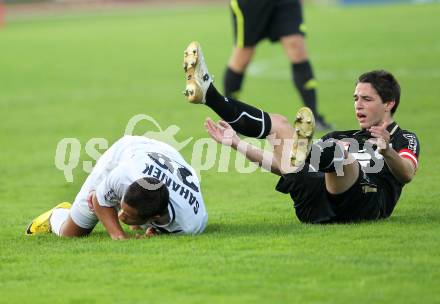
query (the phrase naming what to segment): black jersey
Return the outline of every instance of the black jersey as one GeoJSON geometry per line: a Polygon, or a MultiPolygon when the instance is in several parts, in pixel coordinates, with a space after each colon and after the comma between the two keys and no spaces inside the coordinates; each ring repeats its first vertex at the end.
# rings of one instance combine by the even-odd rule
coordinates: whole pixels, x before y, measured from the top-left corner
{"type": "MultiPolygon", "coordinates": [[[[368,139],[373,138],[369,132],[365,130],[352,130],[348,131],[337,131],[329,133],[322,137],[321,140],[326,140],[332,138],[348,143],[347,148],[350,152],[359,162],[366,178],[372,183],[384,189],[387,197],[382,208],[383,213],[381,217],[389,217],[391,214],[401,194],[403,184],[398,181],[391,172],[383,158],[377,151],[375,146],[369,144],[368,139]],[[357,143],[359,147],[352,147],[353,143],[357,143]]],[[[409,159],[413,164],[416,169],[418,166],[418,159],[420,151],[420,144],[415,134],[406,130],[401,129],[395,122],[386,127],[391,136],[390,141],[390,145],[401,157],[409,159]]]]}
{"type": "MultiPolygon", "coordinates": [[[[311,169],[312,165],[308,165],[298,172],[282,175],[275,190],[285,193],[289,193],[293,201],[296,214],[300,221],[308,223],[332,223],[353,222],[367,220],[374,220],[389,217],[393,211],[400,196],[403,186],[393,175],[382,156],[368,140],[372,138],[371,134],[364,130],[353,130],[349,131],[338,131],[329,133],[322,137],[321,140],[335,139],[344,142],[347,149],[358,161],[361,170],[357,180],[352,187],[343,193],[335,195],[329,193],[326,189],[324,173],[311,169]]],[[[400,156],[410,160],[416,169],[418,165],[418,158],[420,151],[420,146],[415,133],[400,129],[396,123],[392,123],[387,129],[391,133],[390,144],[400,156]]]]}

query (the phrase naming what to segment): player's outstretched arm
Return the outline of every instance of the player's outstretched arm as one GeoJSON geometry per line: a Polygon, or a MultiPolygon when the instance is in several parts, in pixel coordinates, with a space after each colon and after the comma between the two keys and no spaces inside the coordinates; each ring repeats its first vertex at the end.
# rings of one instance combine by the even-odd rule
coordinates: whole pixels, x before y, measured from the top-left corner
{"type": "Polygon", "coordinates": [[[240,138],[233,129],[227,122],[220,120],[218,124],[214,122],[211,118],[207,118],[204,125],[209,135],[217,142],[224,145],[229,146],[241,153],[248,159],[252,162],[257,163],[258,165],[271,172],[278,175],[281,175],[281,170],[280,172],[279,166],[272,153],[268,151],[265,151],[252,145],[249,143],[240,139],[240,138]]]}
{"type": "Polygon", "coordinates": [[[404,184],[408,183],[411,181],[415,174],[416,169],[411,161],[407,159],[403,158],[393,149],[389,145],[390,139],[390,135],[386,128],[386,123],[379,126],[374,126],[369,129],[370,133],[375,139],[375,143],[378,147],[380,152],[383,156],[385,161],[390,169],[392,173],[398,181],[404,184]]]}
{"type": "Polygon", "coordinates": [[[95,213],[104,226],[107,232],[113,240],[129,239],[123,230],[121,226],[119,221],[117,212],[115,208],[109,207],[105,207],[101,206],[98,202],[95,194],[93,194],[92,199],[93,208],[95,213]]]}
{"type": "Polygon", "coordinates": [[[415,168],[410,160],[403,158],[392,148],[387,148],[382,154],[386,162],[392,173],[401,183],[405,184],[411,181],[415,174],[415,168]]]}

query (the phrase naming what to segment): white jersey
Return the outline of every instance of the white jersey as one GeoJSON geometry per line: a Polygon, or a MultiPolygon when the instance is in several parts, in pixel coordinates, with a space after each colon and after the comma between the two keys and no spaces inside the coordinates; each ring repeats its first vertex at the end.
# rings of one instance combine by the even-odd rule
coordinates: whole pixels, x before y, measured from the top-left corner
{"type": "Polygon", "coordinates": [[[84,195],[88,195],[91,191],[95,190],[98,203],[102,206],[119,208],[122,199],[128,187],[137,180],[146,177],[152,177],[164,183],[168,188],[170,200],[168,208],[171,221],[167,224],[159,225],[154,223],[150,225],[163,232],[193,234],[201,233],[205,229],[207,221],[207,215],[198,179],[194,170],[173,147],[159,141],[139,136],[124,136],[106,151],[99,160],[77,197],[75,201],[84,199],[84,195]]]}

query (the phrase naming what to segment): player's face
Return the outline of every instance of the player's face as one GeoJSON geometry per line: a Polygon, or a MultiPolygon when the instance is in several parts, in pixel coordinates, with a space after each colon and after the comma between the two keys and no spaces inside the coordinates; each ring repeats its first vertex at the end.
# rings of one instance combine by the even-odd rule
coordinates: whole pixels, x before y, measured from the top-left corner
{"type": "Polygon", "coordinates": [[[384,121],[386,110],[386,106],[377,92],[374,88],[370,83],[358,83],[355,89],[354,95],[354,99],[355,113],[360,126],[363,129],[367,129],[373,126],[378,125],[384,121]]]}
{"type": "Polygon", "coordinates": [[[138,215],[138,211],[133,207],[130,206],[124,202],[121,202],[121,209],[118,214],[118,216],[119,220],[128,225],[141,225],[146,223],[145,219],[141,219],[138,215]]]}

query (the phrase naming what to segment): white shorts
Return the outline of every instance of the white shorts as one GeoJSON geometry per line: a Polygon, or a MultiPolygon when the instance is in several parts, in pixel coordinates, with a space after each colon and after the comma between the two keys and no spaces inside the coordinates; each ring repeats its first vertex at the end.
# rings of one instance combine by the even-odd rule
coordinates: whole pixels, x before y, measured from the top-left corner
{"type": "Polygon", "coordinates": [[[123,156],[124,148],[131,145],[137,141],[136,137],[124,136],[116,142],[106,151],[103,154],[98,160],[95,166],[78,193],[72,205],[70,215],[74,223],[80,227],[86,229],[93,229],[97,223],[98,219],[94,212],[88,206],[87,198],[90,192],[96,189],[96,187],[105,177],[112,170],[117,166],[119,161],[123,156]]]}

